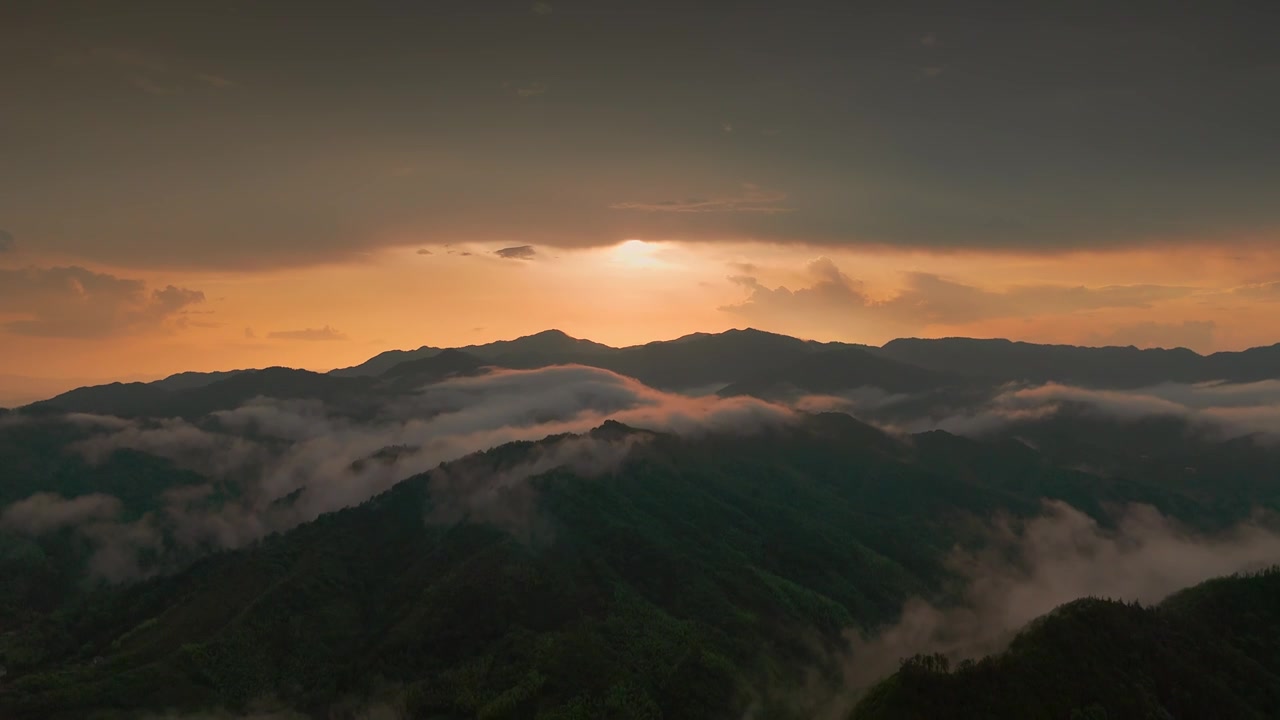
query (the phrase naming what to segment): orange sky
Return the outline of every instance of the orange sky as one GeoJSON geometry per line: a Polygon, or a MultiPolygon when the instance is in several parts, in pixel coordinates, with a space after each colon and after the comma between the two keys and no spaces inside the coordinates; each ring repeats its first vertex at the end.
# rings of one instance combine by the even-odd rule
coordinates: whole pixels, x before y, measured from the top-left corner
{"type": "MultiPolygon", "coordinates": [[[[635,241],[593,249],[534,248],[529,259],[504,259],[494,244],[420,245],[383,249],[351,261],[284,270],[249,272],[188,272],[84,265],[95,272],[144,281],[148,292],[169,285],[201,291],[204,299],[99,337],[44,337],[10,331],[1,335],[0,375],[75,379],[155,377],[183,370],[210,370],[278,364],[323,369],[354,364],[385,349],[480,343],[554,328],[616,346],[747,325],[811,338],[880,344],[896,336],[1003,336],[1034,341],[1090,344],[1187,345],[1201,352],[1269,344],[1280,338],[1279,290],[1263,283],[1280,273],[1280,251],[1263,243],[1202,244],[1120,251],[1047,254],[851,250],[752,243],[651,243],[635,241]],[[752,284],[768,293],[752,297],[752,284]]],[[[10,254],[0,268],[59,267],[77,259],[10,254]]],[[[30,311],[6,313],[4,322],[38,316],[30,311]]],[[[85,294],[84,303],[110,302],[85,294]]],[[[84,312],[74,304],[57,312],[84,312]]]]}
{"type": "Polygon", "coordinates": [[[1280,163],[1280,59],[1272,4],[1226,1],[1192,12],[1176,3],[1154,3],[1137,17],[1127,4],[1099,5],[1083,17],[1071,2],[1025,12],[933,0],[894,13],[854,13],[840,0],[742,4],[729,14],[715,3],[449,3],[208,5],[141,0],[135,3],[0,3],[0,404],[91,381],[276,364],[322,369],[350,365],[388,348],[475,344],[550,329],[617,345],[748,326],[805,337],[877,344],[898,336],[1002,336],[1031,341],[1234,349],[1280,341],[1280,163]]]}

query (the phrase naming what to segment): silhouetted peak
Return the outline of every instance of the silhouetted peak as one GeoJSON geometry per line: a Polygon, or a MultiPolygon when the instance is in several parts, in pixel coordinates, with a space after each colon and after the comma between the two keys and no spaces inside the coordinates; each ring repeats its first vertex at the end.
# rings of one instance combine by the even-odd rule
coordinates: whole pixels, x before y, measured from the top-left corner
{"type": "Polygon", "coordinates": [[[591,430],[589,436],[595,439],[611,440],[620,439],[625,437],[643,431],[612,419],[608,419],[598,427],[591,430]]]}

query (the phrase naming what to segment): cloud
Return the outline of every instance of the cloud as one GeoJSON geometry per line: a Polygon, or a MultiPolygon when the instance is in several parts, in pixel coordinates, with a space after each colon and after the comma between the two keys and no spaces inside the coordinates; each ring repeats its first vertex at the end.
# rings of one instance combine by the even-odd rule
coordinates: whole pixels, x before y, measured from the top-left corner
{"type": "Polygon", "coordinates": [[[515,93],[521,98],[528,98],[543,95],[548,91],[548,87],[544,82],[536,81],[526,85],[516,88],[515,93]]]}
{"type": "MultiPolygon", "coordinates": [[[[850,632],[851,647],[844,686],[856,692],[897,669],[900,659],[919,653],[940,653],[955,659],[971,658],[999,651],[1026,623],[1072,600],[1090,596],[1154,604],[1176,591],[1215,577],[1266,568],[1280,556],[1280,534],[1256,522],[1245,522],[1221,534],[1205,535],[1193,532],[1148,506],[1132,505],[1117,513],[1113,529],[1102,528],[1097,521],[1061,501],[1045,501],[1042,515],[1028,520],[999,518],[990,530],[987,543],[979,551],[954,550],[947,564],[964,583],[959,602],[941,607],[918,597],[906,603],[899,622],[868,637],[850,632]]],[[[846,717],[852,698],[836,700],[831,717],[846,717]]]]}
{"type": "Polygon", "coordinates": [[[48,268],[0,269],[0,311],[27,317],[6,322],[1,327],[13,334],[52,337],[100,337],[149,331],[162,327],[184,308],[204,302],[203,292],[170,285],[147,293],[145,282],[91,271],[77,266],[48,268]]]}
{"type": "Polygon", "coordinates": [[[941,418],[925,418],[901,424],[900,428],[911,432],[938,429],[959,434],[978,436],[1000,430],[1012,424],[1051,417],[1069,406],[1083,407],[1121,420],[1130,421],[1150,417],[1171,417],[1184,420],[1201,430],[1228,437],[1259,434],[1280,439],[1280,379],[1252,383],[1232,384],[1217,382],[1190,384],[1167,383],[1132,391],[1098,390],[1051,383],[1039,386],[1010,388],[978,407],[941,418]]]}
{"type": "Polygon", "coordinates": [[[1280,300],[1280,281],[1272,281],[1274,282],[1258,283],[1252,284],[1236,288],[1231,292],[1233,294],[1253,299],[1271,301],[1280,300]]]}
{"type": "MultiPolygon", "coordinates": [[[[786,193],[764,190],[748,184],[740,194],[678,200],[644,201],[630,201],[620,202],[609,205],[609,209],[638,211],[656,213],[745,213],[768,214],[790,213],[792,209],[779,204],[787,199],[786,193]]],[[[726,131],[731,132],[733,127],[729,126],[726,131]]]]}
{"type": "Polygon", "coordinates": [[[16,247],[16,240],[12,234],[6,230],[0,229],[0,253],[8,252],[14,250],[16,247]]]}
{"type": "Polygon", "coordinates": [[[628,434],[622,437],[610,439],[579,435],[558,438],[536,444],[518,464],[508,467],[480,467],[464,462],[438,469],[432,476],[431,494],[434,501],[427,515],[427,522],[438,525],[451,525],[465,520],[493,525],[504,529],[528,543],[546,542],[553,531],[544,521],[537,508],[537,490],[528,482],[529,478],[557,469],[565,469],[580,477],[593,478],[617,470],[635,448],[650,438],[642,434],[628,434]]]}
{"type": "MultiPolygon", "coordinates": [[[[93,92],[99,76],[76,77],[39,42],[8,43],[30,79],[12,101],[27,109],[32,147],[52,146],[61,135],[77,137],[76,153],[6,153],[7,176],[25,178],[22,197],[6,192],[3,221],[45,251],[125,266],[243,269],[329,263],[404,242],[405,236],[503,239],[545,247],[606,247],[630,237],[738,242],[751,239],[797,247],[994,249],[1016,254],[1269,239],[1280,220],[1272,192],[1280,173],[1274,162],[1275,51],[1251,8],[1210,18],[1214,40],[1188,51],[1167,38],[1194,37],[1205,20],[1160,3],[1143,32],[1124,22],[1117,3],[1096,24],[1017,17],[987,7],[966,18],[924,18],[914,12],[853,19],[830,2],[813,11],[735,14],[734,32],[744,47],[774,47],[777,52],[741,54],[732,63],[698,63],[707,48],[689,28],[714,27],[716,7],[683,6],[684,23],[658,24],[639,34],[628,3],[596,8],[591,34],[573,22],[533,15],[542,6],[527,0],[506,13],[461,13],[441,18],[432,52],[398,57],[400,78],[427,77],[447,57],[456,81],[407,94],[379,62],[355,63],[330,73],[332,47],[306,35],[218,46],[195,54],[202,33],[229,38],[241,20],[229,14],[161,29],[145,22],[115,37],[130,47],[81,52],[80,61],[132,94],[131,77],[185,90],[161,101],[192,113],[170,118],[147,102],[117,102],[93,92]],[[564,115],[510,126],[475,88],[491,88],[495,58],[519,56],[531,73],[547,71],[552,47],[564,58],[597,57],[605,47],[610,61],[567,63],[542,80],[581,89],[564,115]],[[648,205],[692,195],[732,195],[742,172],[760,168],[787,179],[793,213],[631,213],[606,210],[612,200],[648,205]],[[956,118],[947,94],[906,92],[902,78],[930,66],[963,75],[968,112],[956,118]],[[297,64],[299,82],[275,85],[271,93],[244,93],[206,77],[250,84],[236,73],[274,66],[282,56],[297,64]],[[406,192],[404,178],[368,178],[372,168],[419,161],[431,192],[406,192]],[[126,139],[134,161],[116,169],[109,184],[92,182],[102,157],[126,139]],[[70,119],[41,95],[56,90],[92,101],[92,112],[70,119]],[[985,28],[983,43],[965,43],[963,59],[936,57],[952,39],[972,33],[966,22],[985,28]],[[448,129],[449,149],[413,159],[403,156],[448,129]],[[322,122],[315,132],[299,133],[293,113],[271,111],[277,101],[322,122]],[[359,96],[368,111],[343,119],[322,111],[359,96]],[[825,55],[803,44],[827,32],[848,40],[825,55]],[[705,142],[727,118],[739,126],[728,142],[705,142]],[[780,131],[786,142],[740,142],[766,128],[780,131]],[[191,148],[185,167],[166,158],[172,143],[191,148]],[[235,128],[252,121],[254,132],[210,133],[200,114],[213,126],[235,128]],[[234,103],[202,101],[227,92],[239,95],[234,103]],[[660,189],[685,181],[706,184],[664,193],[660,189]],[[520,54],[535,23],[540,41],[520,54]],[[451,126],[429,108],[450,107],[451,126]],[[145,48],[177,48],[157,58],[145,48]],[[858,62],[868,54],[894,62],[858,62]]],[[[363,33],[348,33],[355,55],[374,58],[406,19],[377,16],[363,33]]],[[[58,37],[66,19],[51,12],[26,19],[30,37],[58,37]]],[[[79,12],[87,27],[106,28],[113,19],[106,3],[79,12]]],[[[316,16],[316,37],[342,36],[344,17],[316,16]]],[[[429,20],[430,3],[406,9],[409,26],[429,20]]],[[[509,97],[534,78],[528,74],[501,91],[509,97]]]]}
{"type": "Polygon", "coordinates": [[[536,256],[536,252],[533,246],[527,245],[503,248],[495,251],[495,254],[505,259],[528,260],[532,260],[536,256]]]}
{"type": "Polygon", "coordinates": [[[321,328],[308,328],[297,330],[273,331],[267,334],[268,339],[313,341],[344,341],[348,339],[347,335],[327,325],[321,328]]]}
{"type": "Polygon", "coordinates": [[[553,12],[553,8],[551,4],[542,0],[533,3],[531,8],[533,13],[539,15],[548,15],[553,12]]]}
{"type": "Polygon", "coordinates": [[[197,79],[212,87],[222,89],[234,87],[238,86],[238,83],[222,76],[213,74],[201,73],[196,76],[197,79]]]}
{"type": "Polygon", "coordinates": [[[238,86],[237,82],[215,73],[196,71],[172,59],[126,47],[99,47],[81,55],[75,55],[69,59],[74,63],[84,62],[91,65],[111,67],[119,71],[129,73],[129,82],[137,89],[152,95],[174,95],[199,86],[221,90],[238,86]]]}
{"type": "Polygon", "coordinates": [[[1188,320],[1180,323],[1162,323],[1148,321],[1117,327],[1104,334],[1097,334],[1090,338],[1090,344],[1109,345],[1132,345],[1144,348],[1169,348],[1184,347],[1196,350],[1201,350],[1212,347],[1217,323],[1211,320],[1198,321],[1188,320]]]}
{"type": "Polygon", "coordinates": [[[131,84],[136,88],[148,94],[160,96],[174,95],[181,93],[183,89],[181,85],[167,83],[148,76],[136,76],[131,79],[131,84]]]}
{"type": "Polygon", "coordinates": [[[921,36],[919,40],[919,45],[926,47],[932,47],[936,45],[938,41],[935,33],[930,32],[921,36]]]}
{"type": "Polygon", "coordinates": [[[495,522],[524,535],[536,526],[531,491],[521,485],[529,477],[563,465],[584,473],[601,473],[623,459],[638,440],[580,435],[612,419],[633,427],[691,435],[710,433],[749,434],[790,422],[795,416],[789,408],[750,398],[689,397],[662,392],[615,373],[583,366],[561,366],[534,370],[503,370],[472,377],[450,378],[349,418],[320,402],[261,398],[196,422],[173,419],[132,421],[84,416],[79,422],[97,424],[103,431],[73,447],[90,462],[100,462],[120,447],[162,456],[226,489],[226,504],[211,508],[184,494],[170,495],[160,513],[180,547],[237,547],[340,508],[358,504],[407,477],[435,469],[441,464],[513,441],[537,441],[551,436],[571,434],[530,450],[518,464],[480,472],[467,462],[431,486],[437,521],[464,519],[495,522]]]}
{"type": "Polygon", "coordinates": [[[806,269],[812,284],[795,290],[782,286],[770,288],[749,273],[728,278],[749,291],[747,299],[719,309],[772,325],[801,322],[830,331],[857,323],[868,323],[888,332],[908,332],[935,325],[952,325],[999,318],[1024,318],[1110,308],[1150,308],[1155,303],[1189,296],[1195,289],[1187,287],[1152,285],[1131,285],[1094,287],[1055,285],[1022,285],[993,290],[963,284],[934,274],[915,272],[904,274],[904,287],[888,300],[875,300],[865,293],[861,282],[846,275],[831,259],[823,257],[811,262],[806,269]]]}
{"type": "Polygon", "coordinates": [[[425,248],[419,248],[416,252],[416,254],[421,255],[432,255],[433,253],[432,251],[425,248]]]}
{"type": "Polygon", "coordinates": [[[91,523],[81,527],[80,532],[96,547],[88,560],[88,570],[91,576],[105,580],[110,583],[119,583],[148,576],[158,570],[152,558],[163,550],[163,532],[156,526],[153,515],[147,515],[143,519],[130,523],[108,522],[91,523]],[[144,552],[148,555],[145,562],[142,556],[144,552]]]}
{"type": "Polygon", "coordinates": [[[83,495],[68,499],[54,493],[39,493],[7,506],[0,514],[0,528],[34,536],[42,535],[69,527],[79,526],[89,521],[115,518],[120,513],[122,505],[117,498],[102,494],[83,495]]]}

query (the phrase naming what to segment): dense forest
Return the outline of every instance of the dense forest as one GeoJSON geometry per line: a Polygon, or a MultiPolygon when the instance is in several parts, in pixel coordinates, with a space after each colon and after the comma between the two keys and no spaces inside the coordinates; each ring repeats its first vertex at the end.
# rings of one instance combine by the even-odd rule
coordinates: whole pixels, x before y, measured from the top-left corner
{"type": "Polygon", "coordinates": [[[533,345],[422,352],[378,372],[324,375],[279,369],[176,378],[161,385],[92,387],[0,417],[0,716],[8,718],[128,718],[163,712],[291,713],[323,718],[823,718],[847,716],[870,683],[899,670],[865,696],[854,717],[1184,717],[1210,705],[1261,715],[1274,695],[1276,574],[1213,582],[1151,606],[1182,586],[1280,559],[1271,513],[1280,508],[1280,450],[1264,433],[1210,428],[1190,413],[1120,413],[1081,391],[1029,411],[999,403],[1026,397],[978,378],[907,366],[851,347],[829,348],[763,334],[741,333],[621,351],[554,336],[535,337],[533,345]],[[718,395],[696,397],[660,391],[595,367],[495,368],[493,362],[533,366],[560,352],[647,364],[647,376],[670,383],[706,379],[727,355],[773,343],[793,353],[771,372],[746,364],[737,382],[718,395]],[[909,643],[885,644],[923,603],[940,617],[958,607],[990,625],[969,645],[946,644],[955,630],[943,625],[909,643]],[[1074,571],[1081,577],[1022,607],[984,608],[974,591],[998,581],[1029,584],[1074,571]],[[800,384],[836,391],[845,372],[870,374],[903,391],[858,407],[866,392],[786,404],[800,384]],[[1070,603],[1028,626],[1005,651],[978,661],[1036,614],[1112,586],[1122,597],[1070,603]],[[1188,569],[1142,554],[1156,547],[1206,556],[1188,569]],[[1146,572],[1146,585],[1119,582],[1146,572]]]}
{"type": "Polygon", "coordinates": [[[1033,622],[1001,654],[955,664],[942,655],[919,655],[906,659],[897,673],[871,690],[859,703],[851,720],[921,720],[937,718],[1025,718],[1029,720],[1101,720],[1125,718],[1273,718],[1280,705],[1280,567],[1257,574],[1212,580],[1177,594],[1153,607],[1093,597],[1072,602],[1033,622]]]}

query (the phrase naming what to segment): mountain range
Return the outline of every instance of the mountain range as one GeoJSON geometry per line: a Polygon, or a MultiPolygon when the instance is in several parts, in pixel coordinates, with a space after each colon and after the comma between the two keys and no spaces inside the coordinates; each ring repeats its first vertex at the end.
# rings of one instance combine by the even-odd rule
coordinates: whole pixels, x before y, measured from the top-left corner
{"type": "Polygon", "coordinates": [[[553,330],[511,340],[451,349],[430,347],[382,352],[359,365],[321,373],[283,368],[176,374],[154,382],[114,383],[80,388],[28,405],[28,409],[102,413],[124,416],[204,413],[223,405],[232,407],[255,391],[282,393],[286,396],[332,396],[378,390],[381,377],[401,378],[399,388],[420,372],[424,381],[448,372],[463,372],[483,366],[520,369],[579,363],[631,376],[654,388],[683,392],[716,392],[765,396],[799,392],[830,392],[871,386],[893,392],[916,392],[944,387],[990,387],[1014,382],[1078,384],[1096,388],[1133,389],[1166,383],[1253,382],[1280,376],[1280,344],[1203,356],[1184,348],[1168,350],[1127,347],[1085,347],[960,338],[894,340],[881,347],[808,341],[746,328],[616,349],[553,330]]]}
{"type": "Polygon", "coordinates": [[[894,341],[880,348],[817,343],[745,329],[619,349],[550,332],[489,345],[383,353],[356,367],[321,374],[286,368],[181,374],[156,382],[86,387],[0,415],[0,718],[111,718],[218,713],[247,717],[404,718],[696,718],[1197,717],[1209,707],[1264,718],[1280,696],[1277,563],[1280,559],[1280,346],[1204,356],[1187,351],[1065,347],[964,339],[894,341]]]}

